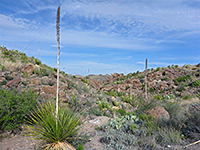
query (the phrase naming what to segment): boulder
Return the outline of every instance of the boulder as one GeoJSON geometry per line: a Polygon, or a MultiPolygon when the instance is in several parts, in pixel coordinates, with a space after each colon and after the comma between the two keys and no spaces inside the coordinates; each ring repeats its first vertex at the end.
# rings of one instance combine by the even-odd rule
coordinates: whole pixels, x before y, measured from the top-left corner
{"type": "Polygon", "coordinates": [[[23,71],[21,72],[26,72],[30,75],[33,74],[34,68],[35,67],[31,64],[29,64],[21,70],[23,71]]]}
{"type": "Polygon", "coordinates": [[[158,86],[159,90],[162,91],[160,90],[164,90],[168,88],[167,82],[165,81],[161,82],[160,82],[158,86]]]}
{"type": "Polygon", "coordinates": [[[166,120],[166,121],[170,119],[170,115],[169,114],[164,108],[160,106],[157,106],[152,109],[146,112],[148,116],[149,115],[153,115],[151,116],[155,117],[156,120],[166,120]]]}
{"type": "Polygon", "coordinates": [[[103,87],[102,90],[108,91],[114,89],[116,89],[116,87],[111,85],[105,87],[103,87]]]}
{"type": "Polygon", "coordinates": [[[114,74],[111,74],[113,78],[116,78],[120,76],[120,74],[116,73],[112,73],[114,74]]]}
{"type": "Polygon", "coordinates": [[[56,94],[56,86],[44,85],[42,85],[42,91],[47,94],[52,94],[52,96],[55,96],[56,94]]]}
{"type": "Polygon", "coordinates": [[[37,77],[38,78],[34,78],[30,80],[30,83],[35,85],[39,85],[42,84],[42,79],[37,77]]]}
{"type": "Polygon", "coordinates": [[[131,88],[136,89],[139,87],[141,87],[141,83],[139,79],[134,79],[132,82],[133,87],[131,88]]]}
{"type": "Polygon", "coordinates": [[[21,82],[21,78],[16,78],[8,82],[6,86],[10,88],[13,87],[17,87],[20,82],[21,82]]]}

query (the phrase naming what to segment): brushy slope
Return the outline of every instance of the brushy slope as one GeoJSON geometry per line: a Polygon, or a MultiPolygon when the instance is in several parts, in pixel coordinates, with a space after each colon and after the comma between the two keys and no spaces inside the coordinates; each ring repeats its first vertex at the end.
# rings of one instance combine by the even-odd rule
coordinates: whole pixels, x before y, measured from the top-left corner
{"type": "MultiPolygon", "coordinates": [[[[81,76],[73,76],[61,71],[60,78],[60,105],[64,108],[71,108],[82,116],[86,120],[94,119],[98,116],[106,116],[113,119],[106,125],[97,129],[102,135],[100,142],[105,146],[105,149],[128,149],[132,148],[143,149],[162,149],[168,145],[179,145],[194,141],[200,138],[200,111],[200,64],[195,65],[188,65],[180,66],[174,65],[163,68],[149,69],[147,75],[148,99],[144,99],[145,85],[145,72],[140,72],[130,73],[127,75],[115,73],[110,75],[89,75],[85,77],[81,76]],[[155,116],[150,116],[146,113],[157,106],[164,108],[171,118],[164,121],[155,119],[155,116]]],[[[21,92],[29,89],[35,92],[39,97],[39,101],[44,101],[55,100],[56,90],[56,68],[52,68],[44,64],[36,58],[32,57],[28,57],[24,54],[16,50],[9,50],[4,47],[0,47],[0,88],[10,90],[14,89],[21,92]]],[[[161,112],[157,112],[157,115],[161,112]]]]}

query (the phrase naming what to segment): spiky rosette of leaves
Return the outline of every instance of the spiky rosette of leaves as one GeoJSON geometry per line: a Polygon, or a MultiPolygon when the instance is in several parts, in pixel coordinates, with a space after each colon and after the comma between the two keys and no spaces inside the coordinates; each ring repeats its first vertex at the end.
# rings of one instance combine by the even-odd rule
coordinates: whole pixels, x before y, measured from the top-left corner
{"type": "Polygon", "coordinates": [[[55,107],[53,103],[49,102],[44,104],[39,104],[38,106],[30,116],[28,120],[27,131],[27,135],[33,137],[31,138],[36,139],[42,141],[43,148],[48,149],[52,149],[61,150],[59,149],[66,150],[64,149],[71,150],[75,150],[75,148],[66,141],[70,140],[74,140],[78,138],[76,135],[79,128],[80,122],[80,118],[74,113],[72,111],[66,110],[59,108],[58,113],[58,121],[56,126],[55,111],[55,107]]]}

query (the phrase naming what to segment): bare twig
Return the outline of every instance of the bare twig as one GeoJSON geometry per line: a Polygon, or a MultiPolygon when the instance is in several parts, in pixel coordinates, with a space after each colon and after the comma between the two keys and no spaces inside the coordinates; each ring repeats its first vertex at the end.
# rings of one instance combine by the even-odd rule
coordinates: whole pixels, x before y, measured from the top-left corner
{"type": "Polygon", "coordinates": [[[192,143],[191,143],[183,147],[184,148],[186,148],[190,146],[194,145],[198,143],[200,143],[200,140],[197,141],[192,143]]]}

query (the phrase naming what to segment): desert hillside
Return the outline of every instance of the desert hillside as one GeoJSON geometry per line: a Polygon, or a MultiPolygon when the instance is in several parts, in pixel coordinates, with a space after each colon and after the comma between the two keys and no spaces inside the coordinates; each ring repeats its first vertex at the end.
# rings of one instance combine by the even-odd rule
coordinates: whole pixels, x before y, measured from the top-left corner
{"type": "MultiPolygon", "coordinates": [[[[99,149],[121,149],[125,150],[136,149],[165,149],[170,147],[180,149],[185,145],[189,143],[194,142],[200,139],[200,72],[200,64],[192,65],[187,64],[183,66],[172,65],[167,67],[147,69],[147,72],[134,72],[126,75],[118,73],[114,73],[110,75],[98,75],[78,76],[67,74],[61,70],[60,79],[59,100],[62,108],[70,109],[77,113],[81,116],[83,125],[79,133],[86,139],[78,143],[73,143],[77,149],[81,147],[86,150],[99,149]],[[147,83],[147,99],[144,91],[147,83]]],[[[4,47],[0,47],[0,84],[1,94],[5,91],[14,91],[21,94],[25,91],[30,90],[37,95],[36,101],[42,103],[48,101],[54,101],[56,94],[56,81],[57,77],[56,73],[57,69],[46,65],[36,58],[27,56],[17,50],[9,50],[4,47]]],[[[4,140],[0,142],[0,146],[5,145],[6,138],[4,137],[5,132],[18,133],[23,132],[23,128],[24,122],[20,123],[16,128],[12,127],[6,128],[5,120],[1,119],[1,136],[4,140]]],[[[5,115],[4,109],[6,107],[2,94],[0,97],[1,116],[5,115]]],[[[8,144],[6,148],[10,148],[8,144]]]]}

